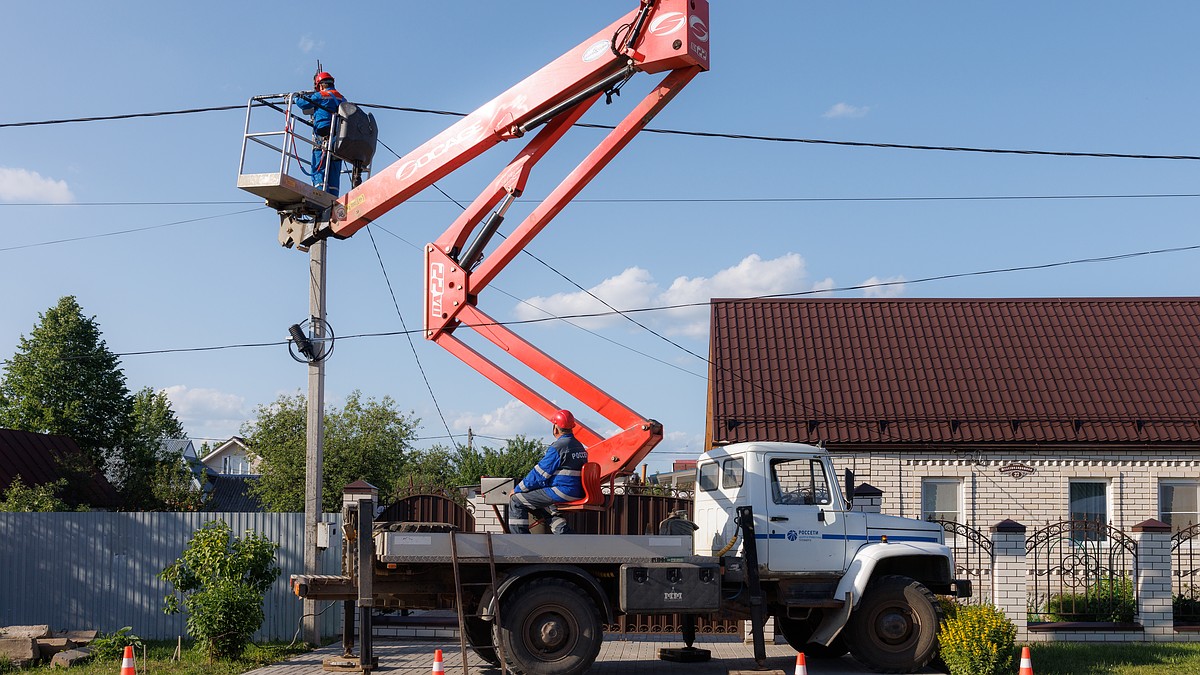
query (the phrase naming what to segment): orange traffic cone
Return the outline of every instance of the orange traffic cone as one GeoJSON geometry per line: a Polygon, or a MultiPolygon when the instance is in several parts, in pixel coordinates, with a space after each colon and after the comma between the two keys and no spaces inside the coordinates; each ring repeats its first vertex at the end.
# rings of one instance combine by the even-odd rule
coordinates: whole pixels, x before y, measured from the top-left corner
{"type": "Polygon", "coordinates": [[[794,675],[808,675],[805,656],[803,652],[799,652],[797,655],[794,675]]]}
{"type": "Polygon", "coordinates": [[[443,653],[441,649],[435,649],[434,662],[432,668],[432,675],[440,675],[444,672],[443,657],[443,653]]]}
{"type": "Polygon", "coordinates": [[[1029,648],[1027,646],[1022,648],[1021,658],[1019,671],[1019,675],[1034,675],[1029,648]]]}
{"type": "Polygon", "coordinates": [[[121,668],[120,675],[136,675],[136,671],[133,647],[127,645],[124,650],[121,668]]]}

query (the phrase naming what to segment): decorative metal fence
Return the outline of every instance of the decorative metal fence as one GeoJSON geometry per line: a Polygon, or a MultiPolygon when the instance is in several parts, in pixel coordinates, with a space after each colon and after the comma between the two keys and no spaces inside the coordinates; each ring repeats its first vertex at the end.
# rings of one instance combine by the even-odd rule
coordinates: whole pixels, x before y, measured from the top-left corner
{"type": "Polygon", "coordinates": [[[374,520],[378,523],[446,523],[454,525],[459,532],[471,533],[475,531],[474,507],[457,493],[430,487],[414,485],[409,487],[401,498],[386,507],[374,520]]]}
{"type": "Polygon", "coordinates": [[[977,529],[968,525],[948,520],[933,520],[944,528],[946,535],[946,543],[951,549],[954,557],[955,567],[954,574],[956,578],[966,578],[972,581],[972,596],[964,601],[971,604],[991,603],[993,558],[992,544],[989,536],[977,529]]]}
{"type": "Polygon", "coordinates": [[[1027,540],[1028,616],[1030,624],[1083,622],[1092,623],[1132,624],[1136,615],[1137,589],[1133,581],[1137,575],[1137,548],[1135,540],[1119,529],[1102,522],[1086,520],[1074,520],[1056,523],[1033,532],[1027,540]]]}
{"type": "Polygon", "coordinates": [[[1174,620],[1175,626],[1200,626],[1200,540],[1200,523],[1183,529],[1172,536],[1173,604],[1174,620]]]}

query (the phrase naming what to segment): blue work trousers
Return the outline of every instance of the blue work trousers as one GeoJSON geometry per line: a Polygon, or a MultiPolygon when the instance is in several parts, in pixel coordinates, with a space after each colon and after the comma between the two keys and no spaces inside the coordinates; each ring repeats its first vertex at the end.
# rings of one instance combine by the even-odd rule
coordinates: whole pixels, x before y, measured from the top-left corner
{"type": "Polygon", "coordinates": [[[543,520],[548,520],[549,528],[553,534],[569,534],[570,530],[566,521],[558,511],[555,505],[563,501],[562,497],[552,488],[528,491],[511,495],[508,515],[509,531],[514,534],[530,534],[530,515],[534,515],[543,520]]]}

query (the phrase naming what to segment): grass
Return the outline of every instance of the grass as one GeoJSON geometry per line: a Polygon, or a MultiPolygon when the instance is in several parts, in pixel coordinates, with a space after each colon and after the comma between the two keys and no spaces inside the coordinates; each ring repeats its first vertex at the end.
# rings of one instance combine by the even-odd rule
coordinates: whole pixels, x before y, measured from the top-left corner
{"type": "MultiPolygon", "coordinates": [[[[1038,675],[1068,674],[1073,675],[1178,675],[1200,673],[1200,643],[1060,643],[1035,643],[1030,646],[1033,671],[1038,675]]],[[[1013,665],[1018,667],[1020,660],[1019,647],[1013,665]]]]}
{"type": "MultiPolygon", "coordinates": [[[[137,673],[152,675],[237,675],[310,651],[312,646],[302,643],[292,646],[283,643],[251,644],[240,659],[209,663],[207,655],[191,648],[190,644],[185,642],[180,661],[172,660],[176,647],[175,641],[146,641],[146,662],[143,670],[142,651],[137,649],[137,673]]],[[[78,665],[66,670],[43,665],[34,668],[18,670],[0,662],[0,673],[10,672],[24,675],[32,673],[47,675],[51,673],[77,675],[111,675],[120,671],[121,662],[119,658],[115,661],[110,660],[98,661],[94,659],[83,665],[78,665]]]]}

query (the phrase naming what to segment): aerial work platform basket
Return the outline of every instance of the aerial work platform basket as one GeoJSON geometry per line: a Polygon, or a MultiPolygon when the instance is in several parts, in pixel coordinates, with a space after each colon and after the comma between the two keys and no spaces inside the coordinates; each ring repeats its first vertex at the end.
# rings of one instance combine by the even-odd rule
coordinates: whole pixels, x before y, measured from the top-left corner
{"type": "Polygon", "coordinates": [[[270,207],[280,211],[319,212],[331,206],[335,198],[322,189],[311,184],[312,162],[307,159],[315,145],[310,121],[294,112],[293,104],[299,94],[285,93],[256,96],[249,100],[246,111],[246,123],[240,159],[237,187],[263,198],[270,207]]]}
{"type": "Polygon", "coordinates": [[[377,127],[373,116],[352,103],[344,102],[333,117],[331,132],[326,138],[313,135],[313,124],[294,107],[302,92],[254,96],[248,102],[237,184],[239,188],[263,198],[268,206],[278,211],[281,217],[281,244],[285,236],[291,240],[297,224],[305,224],[319,218],[335,204],[336,198],[327,192],[324,185],[314,186],[311,178],[314,168],[310,159],[315,148],[323,147],[330,152],[323,152],[324,174],[328,178],[333,159],[340,159],[349,170],[351,187],[360,184],[369,174],[377,140],[377,127]]]}

